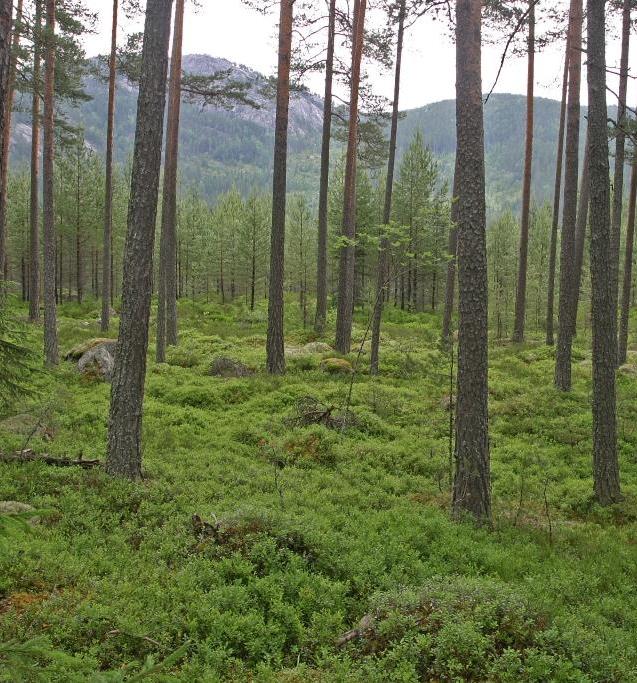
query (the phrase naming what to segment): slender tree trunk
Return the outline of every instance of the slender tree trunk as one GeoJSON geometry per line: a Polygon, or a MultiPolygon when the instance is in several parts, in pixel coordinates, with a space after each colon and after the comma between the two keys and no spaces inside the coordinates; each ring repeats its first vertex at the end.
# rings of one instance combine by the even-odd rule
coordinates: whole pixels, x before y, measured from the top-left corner
{"type": "Polygon", "coordinates": [[[574,269],[575,231],[577,208],[579,135],[580,119],[581,50],[582,44],[582,0],[571,0],[569,23],[569,45],[571,54],[569,60],[569,91],[568,95],[563,216],[560,267],[559,323],[555,370],[555,383],[557,388],[563,391],[571,391],[572,314],[572,306],[574,286],[574,269]]]}
{"type": "Polygon", "coordinates": [[[83,265],[82,242],[81,207],[81,169],[80,165],[81,159],[81,151],[78,146],[77,167],[76,200],[76,278],[77,300],[80,305],[83,299],[83,265]]]}
{"type": "Polygon", "coordinates": [[[391,217],[392,202],[399,110],[400,85],[406,0],[401,0],[399,11],[399,19],[397,37],[393,103],[392,111],[388,165],[383,216],[383,222],[384,228],[382,233],[378,258],[376,296],[373,315],[371,345],[370,373],[374,375],[378,374],[379,366],[379,357],[380,335],[383,305],[387,284],[390,243],[387,232],[391,217]]]}
{"type": "Polygon", "coordinates": [[[527,276],[528,264],[528,249],[530,214],[531,191],[534,123],[534,74],[535,52],[535,6],[536,0],[529,0],[528,29],[528,59],[527,92],[526,135],[524,176],[523,182],[521,228],[519,248],[518,273],[514,320],[513,341],[519,343],[524,340],[526,307],[527,276]]]}
{"type": "Polygon", "coordinates": [[[618,344],[618,365],[626,364],[627,356],[628,330],[631,292],[634,244],[635,220],[637,192],[637,157],[634,157],[632,164],[631,183],[630,187],[628,221],[626,235],[623,281],[621,305],[620,330],[618,344]]]}
{"type": "Polygon", "coordinates": [[[577,320],[579,304],[586,237],[589,216],[590,182],[589,170],[590,162],[589,144],[587,135],[585,146],[585,151],[580,182],[580,188],[576,223],[573,285],[573,296],[571,317],[572,325],[571,335],[575,338],[577,330],[577,320]]]}
{"type": "Polygon", "coordinates": [[[113,148],[116,80],[116,61],[118,14],[118,0],[113,0],[111,35],[111,48],[109,62],[109,79],[106,150],[105,191],[103,242],[102,300],[101,327],[102,332],[107,332],[110,324],[110,311],[113,285],[112,268],[108,266],[112,263],[113,181],[113,148]]]}
{"type": "Polygon", "coordinates": [[[48,367],[58,364],[58,352],[56,306],[56,236],[54,194],[54,97],[56,49],[55,40],[55,0],[46,0],[46,52],[44,92],[43,207],[44,248],[44,346],[45,362],[48,367]]]}
{"type": "Polygon", "coordinates": [[[481,73],[481,0],[456,0],[456,90],[458,197],[458,240],[459,324],[457,397],[456,412],[456,469],[453,487],[453,510],[456,517],[468,512],[479,522],[489,522],[491,517],[490,468],[488,424],[488,301],[483,111],[481,73]]]}
{"type": "Polygon", "coordinates": [[[142,454],[141,450],[142,416],[152,281],[152,266],[162,146],[172,0],[147,0],[135,139],[124,263],[120,331],[116,348],[111,399],[106,470],[109,474],[136,479],[141,477],[142,454]]]}
{"type": "Polygon", "coordinates": [[[617,128],[615,148],[614,181],[614,193],[612,207],[611,242],[611,286],[614,335],[613,351],[617,357],[617,317],[619,270],[619,261],[623,204],[625,152],[625,127],[627,122],[626,111],[626,102],[628,78],[628,69],[631,21],[631,0],[624,0],[622,15],[622,32],[617,119],[617,128]]]}
{"type": "Polygon", "coordinates": [[[29,320],[33,322],[40,320],[40,228],[39,217],[40,135],[41,39],[40,35],[41,31],[42,0],[35,0],[34,47],[33,70],[32,117],[30,211],[30,243],[31,247],[30,262],[30,277],[29,320]]]}
{"type": "Polygon", "coordinates": [[[158,290],[157,334],[156,355],[157,362],[164,362],[166,345],[175,345],[177,340],[176,297],[176,255],[177,243],[176,234],[177,202],[176,198],[181,94],[184,0],[176,0],[170,68],[169,95],[162,203],[162,215],[160,245],[160,256],[158,290]]]}
{"type": "Polygon", "coordinates": [[[326,57],[326,65],[322,141],[320,177],[318,219],[317,285],[317,293],[315,323],[315,331],[319,334],[324,334],[327,312],[327,273],[328,251],[328,197],[331,131],[332,115],[332,96],[335,32],[336,0],[330,0],[329,10],[328,39],[326,57]]]}
{"type": "Polygon", "coordinates": [[[558,138],[552,221],[549,260],[549,272],[547,302],[546,329],[546,344],[552,346],[554,342],[554,311],[557,244],[561,198],[561,188],[564,151],[564,140],[566,117],[570,52],[568,36],[567,36],[564,67],[558,138]]]}
{"type": "Polygon", "coordinates": [[[353,317],[353,308],[355,265],[356,209],[356,177],[358,134],[358,106],[361,66],[364,36],[364,23],[367,0],[355,0],[352,39],[352,56],[348,138],[344,186],[344,201],[342,231],[342,236],[346,243],[340,247],[339,260],[338,298],[335,349],[341,353],[349,353],[351,345],[351,336],[353,317]]]}
{"type": "Polygon", "coordinates": [[[7,231],[7,195],[11,125],[16,67],[15,60],[12,56],[12,44],[17,49],[20,37],[20,23],[22,15],[22,0],[18,0],[16,15],[16,26],[12,41],[11,37],[12,25],[12,12],[13,6],[11,0],[0,0],[0,281],[5,281],[8,276],[7,231]]]}
{"type": "Polygon", "coordinates": [[[293,22],[293,14],[294,0],[280,0],[277,97],[273,174],[273,195],[268,313],[267,350],[267,371],[272,374],[281,374],[285,372],[284,335],[284,264],[287,172],[288,120],[290,89],[290,68],[293,22]]]}
{"type": "Polygon", "coordinates": [[[615,379],[616,357],[616,325],[614,321],[616,312],[613,308],[612,278],[612,232],[610,216],[609,153],[607,129],[605,36],[605,1],[587,0],[588,68],[588,96],[589,104],[588,121],[590,156],[592,318],[593,336],[593,468],[595,497],[600,504],[607,505],[621,500],[616,429],[616,392],[615,379]]]}
{"type": "Polygon", "coordinates": [[[452,340],[452,326],[455,292],[456,269],[457,231],[458,212],[457,181],[458,176],[457,159],[457,154],[456,157],[452,195],[451,216],[452,223],[448,238],[448,259],[446,271],[445,296],[445,304],[443,316],[442,336],[442,340],[445,345],[450,345],[452,340]]]}

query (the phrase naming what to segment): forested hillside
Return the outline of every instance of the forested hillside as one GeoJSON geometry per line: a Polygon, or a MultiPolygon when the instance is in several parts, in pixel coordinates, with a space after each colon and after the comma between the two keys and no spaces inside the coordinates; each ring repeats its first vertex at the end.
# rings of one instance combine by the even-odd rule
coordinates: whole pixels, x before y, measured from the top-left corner
{"type": "MultiPolygon", "coordinates": [[[[252,82],[251,93],[260,108],[238,105],[229,110],[185,102],[182,108],[183,125],[180,130],[180,175],[183,187],[194,188],[211,202],[235,185],[244,195],[256,189],[267,190],[271,183],[271,152],[273,137],[274,100],[260,92],[267,87],[267,78],[255,71],[228,61],[203,55],[184,56],[184,71],[205,75],[230,68],[234,78],[252,82]]],[[[485,107],[485,145],[489,213],[494,217],[507,208],[517,209],[520,201],[523,165],[523,129],[525,98],[519,95],[493,94],[485,107]]],[[[288,186],[291,192],[304,192],[314,204],[319,172],[322,101],[320,97],[306,93],[292,95],[288,186]]],[[[449,100],[406,111],[398,133],[398,159],[402,156],[417,129],[421,130],[426,143],[440,160],[443,178],[450,182],[455,150],[455,100],[449,100]]],[[[92,99],[68,111],[69,120],[84,127],[87,144],[102,155],[105,147],[105,130],[103,124],[107,103],[107,84],[90,77],[86,82],[86,90],[92,99]]],[[[534,165],[539,171],[555,167],[560,102],[536,97],[536,111],[534,165]]],[[[137,90],[120,77],[116,109],[115,159],[120,163],[125,164],[131,155],[134,133],[137,90]]],[[[16,162],[26,163],[29,157],[28,116],[18,113],[18,125],[12,139],[16,162]]],[[[552,196],[553,179],[550,173],[537,172],[532,180],[535,200],[541,204],[552,196]]]]}

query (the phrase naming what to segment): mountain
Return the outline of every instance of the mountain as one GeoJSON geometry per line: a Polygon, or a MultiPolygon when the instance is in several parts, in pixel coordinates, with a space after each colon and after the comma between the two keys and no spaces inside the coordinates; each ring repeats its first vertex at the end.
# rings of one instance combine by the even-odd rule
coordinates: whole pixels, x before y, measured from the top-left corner
{"type": "MultiPolygon", "coordinates": [[[[184,56],[184,71],[200,75],[229,70],[231,78],[250,84],[249,95],[259,106],[238,105],[229,110],[189,103],[183,104],[180,146],[180,176],[183,188],[196,188],[211,200],[234,185],[246,194],[255,189],[263,190],[270,188],[275,110],[275,100],[266,94],[269,82],[265,76],[248,67],[206,55],[197,54],[184,56]]],[[[485,106],[485,141],[488,209],[492,216],[505,209],[519,207],[524,156],[525,98],[519,95],[494,94],[485,106]]],[[[289,192],[306,192],[314,198],[317,192],[322,118],[322,99],[308,91],[293,94],[290,105],[289,160],[289,192]]],[[[439,160],[443,176],[449,181],[452,177],[455,146],[455,101],[447,100],[406,111],[399,125],[398,152],[399,159],[417,129],[421,130],[425,140],[439,160]]],[[[560,102],[536,97],[533,191],[536,202],[552,199],[560,102]]],[[[86,81],[86,91],[93,99],[66,113],[71,121],[84,127],[87,145],[99,153],[104,153],[107,87],[103,81],[89,77],[86,81]]],[[[117,89],[115,152],[116,161],[125,164],[131,155],[134,136],[137,89],[121,77],[117,89]]],[[[30,134],[28,114],[18,111],[12,136],[13,163],[28,163],[30,134]]]]}

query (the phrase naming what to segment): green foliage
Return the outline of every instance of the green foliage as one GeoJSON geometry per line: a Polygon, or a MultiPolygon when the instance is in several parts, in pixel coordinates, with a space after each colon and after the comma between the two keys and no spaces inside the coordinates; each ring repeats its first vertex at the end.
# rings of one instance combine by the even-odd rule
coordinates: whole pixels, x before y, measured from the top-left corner
{"type": "MultiPolygon", "coordinates": [[[[35,663],[44,681],[132,681],[146,667],[149,680],[206,681],[422,681],[633,681],[637,675],[636,522],[637,387],[632,375],[620,374],[618,408],[622,476],[627,502],[608,511],[593,504],[591,473],[590,370],[586,339],[576,340],[573,394],[558,393],[552,386],[553,352],[532,336],[526,345],[493,344],[490,353],[490,417],[495,521],[492,531],[454,522],[449,517],[448,442],[448,355],[438,349],[440,317],[429,313],[412,314],[388,304],[383,327],[381,376],[366,375],[366,353],[354,378],[350,425],[344,430],[297,419],[300,405],[343,412],[352,376],[322,372],[320,362],[330,354],[308,353],[312,361],[279,378],[265,375],[265,325],[261,300],[253,312],[242,302],[223,305],[197,300],[180,302],[181,333],[174,364],[155,364],[150,348],[144,416],[144,483],[111,480],[102,471],[51,467],[41,463],[1,463],[0,498],[56,511],[26,533],[22,524],[0,551],[0,642],[35,649],[23,662],[35,663]],[[217,356],[228,356],[258,371],[242,378],[208,376],[208,368],[217,356]],[[340,647],[337,640],[364,620],[364,633],[340,647]],[[193,514],[206,521],[212,531],[193,527],[193,514]],[[149,656],[165,667],[155,672],[149,656]]],[[[83,383],[70,362],[51,373],[33,379],[54,401],[55,438],[35,433],[30,446],[37,452],[103,458],[109,397],[108,385],[83,383]]],[[[65,303],[60,314],[66,349],[98,335],[93,308],[65,303]]],[[[306,338],[295,294],[288,297],[287,344],[298,347],[306,338]]],[[[0,428],[0,452],[20,449],[24,438],[4,422],[0,428]]],[[[362,340],[368,312],[356,312],[353,342],[362,340]]],[[[37,413],[41,399],[25,398],[15,411],[37,413]]],[[[28,346],[41,348],[35,333],[28,346]]]]}

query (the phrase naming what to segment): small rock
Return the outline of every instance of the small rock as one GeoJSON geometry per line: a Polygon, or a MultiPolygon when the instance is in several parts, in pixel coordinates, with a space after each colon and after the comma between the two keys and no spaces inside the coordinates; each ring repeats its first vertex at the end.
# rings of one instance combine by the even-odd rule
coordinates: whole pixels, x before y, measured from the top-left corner
{"type": "Polygon", "coordinates": [[[333,348],[328,344],[324,342],[316,341],[305,344],[303,350],[308,353],[325,353],[332,352],[333,348]]]}
{"type": "Polygon", "coordinates": [[[633,376],[637,375],[637,366],[628,363],[619,367],[619,371],[623,374],[633,376]]]}
{"type": "Polygon", "coordinates": [[[286,346],[284,349],[284,353],[286,357],[295,357],[302,356],[308,353],[303,347],[291,346],[286,346]]]}
{"type": "MultiPolygon", "coordinates": [[[[31,505],[16,501],[0,501],[0,515],[17,515],[35,511],[35,508],[31,505]]],[[[37,516],[29,518],[28,523],[32,525],[39,524],[40,520],[37,516]]]]}
{"type": "Polygon", "coordinates": [[[79,372],[86,376],[111,382],[115,359],[111,349],[114,351],[113,345],[108,344],[102,344],[91,349],[84,354],[79,360],[77,365],[79,372]]]}
{"type": "Polygon", "coordinates": [[[220,356],[214,359],[211,365],[209,372],[210,375],[229,378],[237,378],[246,377],[255,374],[253,370],[241,362],[232,358],[220,356]]]}
{"type": "Polygon", "coordinates": [[[333,374],[349,374],[353,372],[352,364],[348,360],[340,358],[327,358],[321,362],[321,368],[326,372],[333,374]]]}

